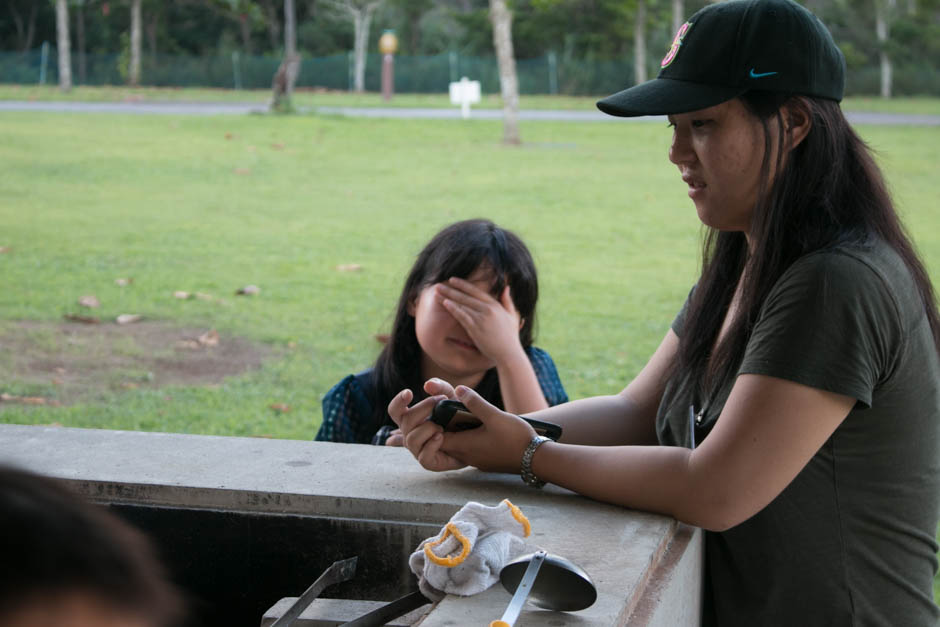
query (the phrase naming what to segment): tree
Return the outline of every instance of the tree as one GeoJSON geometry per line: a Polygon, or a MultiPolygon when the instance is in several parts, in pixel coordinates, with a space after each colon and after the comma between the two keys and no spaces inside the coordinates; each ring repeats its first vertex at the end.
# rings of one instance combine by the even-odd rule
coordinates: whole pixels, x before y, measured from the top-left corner
{"type": "Polygon", "coordinates": [[[646,0],[636,0],[636,10],[634,26],[634,75],[636,84],[646,82],[647,78],[646,43],[646,0]]]}
{"type": "Polygon", "coordinates": [[[392,0],[390,4],[401,13],[403,20],[402,28],[398,29],[400,33],[400,39],[403,43],[403,51],[413,55],[418,54],[421,49],[420,42],[422,33],[420,24],[421,20],[433,7],[433,0],[392,0]]]}
{"type": "Polygon", "coordinates": [[[384,0],[330,0],[331,4],[344,12],[352,19],[354,28],[354,92],[364,92],[364,80],[369,32],[373,15],[384,0]]]}
{"type": "Polygon", "coordinates": [[[503,107],[503,144],[517,145],[521,143],[518,125],[518,111],[519,107],[518,84],[512,39],[512,15],[507,8],[505,0],[490,0],[490,17],[493,29],[493,42],[496,50],[503,107]]]}
{"type": "MultiPolygon", "coordinates": [[[[262,9],[254,0],[211,0],[211,5],[216,11],[237,23],[239,28],[239,32],[242,42],[242,51],[246,54],[252,54],[253,48],[251,37],[253,28],[265,21],[262,9]]],[[[279,29],[275,27],[276,36],[273,41],[277,42],[279,35],[279,29]]],[[[274,16],[276,23],[276,10],[274,16]]]]}
{"type": "Polygon", "coordinates": [[[24,17],[18,9],[16,2],[8,2],[8,8],[14,23],[16,32],[17,48],[22,52],[27,52],[32,46],[36,30],[37,2],[28,2],[29,13],[24,22],[24,17]]]}
{"type": "Polygon", "coordinates": [[[130,59],[128,71],[128,83],[132,86],[138,86],[140,82],[141,70],[141,34],[142,28],[141,5],[142,0],[131,0],[130,43],[130,59]]]}
{"type": "Polygon", "coordinates": [[[68,11],[67,0],[56,0],[56,22],[59,80],[59,85],[61,90],[66,92],[71,90],[72,85],[69,28],[69,15],[68,11]]]}
{"type": "Polygon", "coordinates": [[[73,0],[76,8],[74,13],[75,17],[76,45],[78,56],[78,83],[85,84],[87,80],[87,65],[86,56],[85,27],[84,10],[85,0],[73,0]]]}
{"type": "Polygon", "coordinates": [[[884,98],[890,98],[892,94],[893,72],[893,65],[888,50],[888,45],[890,34],[890,17],[895,7],[895,0],[874,0],[875,10],[875,24],[877,41],[879,46],[880,79],[880,95],[884,98]]]}
{"type": "Polygon", "coordinates": [[[300,68],[300,59],[296,47],[296,16],[294,4],[294,0],[284,0],[284,21],[285,49],[284,58],[277,71],[273,80],[273,95],[270,107],[273,111],[288,112],[292,110],[291,100],[294,87],[300,68]]]}

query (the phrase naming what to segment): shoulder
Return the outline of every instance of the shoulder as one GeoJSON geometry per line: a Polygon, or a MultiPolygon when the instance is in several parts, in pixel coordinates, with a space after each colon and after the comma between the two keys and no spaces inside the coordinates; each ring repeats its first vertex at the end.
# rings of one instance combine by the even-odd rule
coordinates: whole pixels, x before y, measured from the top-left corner
{"type": "Polygon", "coordinates": [[[361,393],[362,389],[361,383],[357,379],[357,375],[350,374],[343,378],[330,389],[323,398],[323,404],[339,402],[344,402],[352,393],[361,393]]]}
{"type": "Polygon", "coordinates": [[[548,352],[535,346],[529,346],[525,351],[531,363],[543,393],[550,406],[560,404],[568,401],[567,394],[561,381],[554,362],[548,352]]]}
{"type": "Polygon", "coordinates": [[[535,346],[531,346],[525,349],[525,351],[531,362],[536,363],[542,362],[553,363],[553,362],[548,352],[535,346]]]}
{"type": "Polygon", "coordinates": [[[859,308],[883,319],[888,318],[903,326],[903,312],[912,306],[917,307],[919,298],[915,283],[902,259],[894,250],[878,239],[868,244],[849,245],[813,252],[802,257],[792,264],[772,288],[766,304],[770,306],[781,303],[810,302],[816,310],[837,307],[859,308]]]}
{"type": "Polygon", "coordinates": [[[360,384],[356,379],[356,375],[348,375],[335,384],[324,396],[322,400],[322,417],[323,421],[318,439],[335,439],[331,432],[337,429],[336,425],[347,420],[350,413],[355,413],[358,400],[363,396],[360,384]]]}
{"type": "Polygon", "coordinates": [[[547,351],[534,346],[529,346],[525,351],[538,376],[540,372],[551,373],[557,377],[557,370],[553,360],[547,351]]]}
{"type": "Polygon", "coordinates": [[[316,439],[335,441],[357,441],[357,435],[360,423],[368,420],[372,412],[368,388],[371,384],[371,369],[358,374],[346,376],[332,387],[322,398],[322,423],[316,439]]]}

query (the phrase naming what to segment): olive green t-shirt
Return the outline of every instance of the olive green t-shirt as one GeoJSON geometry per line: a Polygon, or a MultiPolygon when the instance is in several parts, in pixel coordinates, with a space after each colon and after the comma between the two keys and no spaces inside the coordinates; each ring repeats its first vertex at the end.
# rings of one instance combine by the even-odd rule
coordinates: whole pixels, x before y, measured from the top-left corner
{"type": "MultiPolygon", "coordinates": [[[[937,625],[938,609],[933,600],[932,579],[937,568],[935,535],[940,503],[940,362],[921,298],[908,270],[894,250],[880,241],[868,246],[844,247],[813,253],[799,259],[783,275],[766,298],[737,374],[762,374],[857,398],[854,409],[788,487],[758,514],[726,532],[706,532],[706,594],[704,624],[723,626],[928,626],[937,625]]],[[[690,447],[691,382],[681,372],[668,383],[657,418],[658,436],[662,444],[690,447]]],[[[736,377],[729,377],[715,398],[703,399],[694,412],[705,411],[695,437],[700,444],[718,419],[736,377]]],[[[683,332],[687,303],[672,326],[679,336],[683,332]]]]}

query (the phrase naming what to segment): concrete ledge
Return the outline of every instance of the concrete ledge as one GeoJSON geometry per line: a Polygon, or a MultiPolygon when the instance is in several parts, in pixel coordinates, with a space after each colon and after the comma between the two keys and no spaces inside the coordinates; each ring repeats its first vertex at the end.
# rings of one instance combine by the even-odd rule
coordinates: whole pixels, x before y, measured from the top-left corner
{"type": "MultiPolygon", "coordinates": [[[[82,495],[103,503],[150,504],[242,512],[279,513],[378,521],[442,524],[468,500],[494,505],[506,497],[522,509],[532,523],[531,543],[576,562],[590,574],[599,590],[597,602],[586,610],[568,614],[527,608],[516,623],[519,627],[550,624],[554,626],[640,624],[697,624],[701,599],[701,534],[662,516],[628,510],[595,502],[553,485],[537,491],[523,485],[517,476],[482,473],[469,469],[447,473],[427,473],[404,449],[316,442],[9,425],[0,425],[0,460],[66,480],[82,495]]],[[[511,596],[498,585],[472,597],[448,596],[422,620],[422,627],[486,624],[500,616],[511,596]]]]}

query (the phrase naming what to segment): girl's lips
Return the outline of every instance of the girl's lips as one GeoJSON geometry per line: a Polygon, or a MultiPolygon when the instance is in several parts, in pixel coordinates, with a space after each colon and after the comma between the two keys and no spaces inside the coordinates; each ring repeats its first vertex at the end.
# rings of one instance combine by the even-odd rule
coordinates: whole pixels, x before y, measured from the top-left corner
{"type": "Polygon", "coordinates": [[[686,175],[681,178],[689,186],[688,193],[689,197],[694,199],[702,194],[707,186],[703,181],[686,175]]]}
{"type": "Polygon", "coordinates": [[[454,338],[448,338],[447,341],[453,344],[462,349],[475,352],[479,352],[475,344],[454,338]]]}

